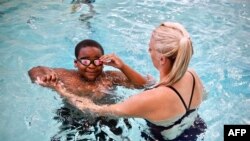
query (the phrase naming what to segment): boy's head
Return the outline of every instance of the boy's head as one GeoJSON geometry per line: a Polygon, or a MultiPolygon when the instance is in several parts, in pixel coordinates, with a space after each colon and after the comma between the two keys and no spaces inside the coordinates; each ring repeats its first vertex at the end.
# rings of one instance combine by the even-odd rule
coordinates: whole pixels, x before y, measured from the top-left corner
{"type": "Polygon", "coordinates": [[[101,61],[99,59],[103,54],[104,56],[104,51],[101,45],[97,42],[93,40],[87,39],[78,43],[75,48],[75,56],[76,58],[74,62],[75,67],[77,68],[79,73],[85,80],[90,81],[95,81],[98,76],[101,75],[103,69],[103,65],[101,61]]]}
{"type": "Polygon", "coordinates": [[[83,40],[76,45],[75,50],[75,57],[78,58],[79,53],[82,48],[89,47],[93,47],[97,48],[101,51],[102,55],[104,55],[104,51],[102,46],[96,41],[90,39],[87,39],[83,40]]]}

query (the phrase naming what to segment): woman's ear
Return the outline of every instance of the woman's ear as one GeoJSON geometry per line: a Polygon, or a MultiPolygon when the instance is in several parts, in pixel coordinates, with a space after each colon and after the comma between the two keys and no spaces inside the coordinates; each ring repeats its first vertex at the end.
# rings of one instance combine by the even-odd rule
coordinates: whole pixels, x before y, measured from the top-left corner
{"type": "Polygon", "coordinates": [[[161,55],[160,58],[160,64],[163,65],[167,62],[165,61],[167,61],[165,56],[161,55]]]}

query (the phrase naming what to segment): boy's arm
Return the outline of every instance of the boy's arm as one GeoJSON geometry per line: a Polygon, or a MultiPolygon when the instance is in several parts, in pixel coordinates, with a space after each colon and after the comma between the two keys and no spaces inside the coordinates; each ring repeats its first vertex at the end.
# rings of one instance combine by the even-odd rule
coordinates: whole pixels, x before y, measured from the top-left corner
{"type": "Polygon", "coordinates": [[[143,86],[147,83],[147,79],[144,77],[139,73],[126,64],[124,64],[120,69],[125,75],[127,77],[131,83],[138,87],[145,87],[143,86]]]}
{"type": "MultiPolygon", "coordinates": [[[[57,81],[57,79],[58,79],[56,74],[54,70],[50,68],[43,66],[39,66],[31,68],[28,72],[28,74],[30,78],[33,83],[36,82],[38,77],[43,81],[57,81]]],[[[42,86],[44,86],[43,84],[42,86]]]]}
{"type": "MultiPolygon", "coordinates": [[[[133,82],[131,82],[131,81],[123,72],[119,71],[106,71],[107,75],[111,77],[109,78],[112,78],[113,83],[116,85],[123,86],[129,88],[135,88],[139,89],[147,87],[153,85],[155,82],[153,78],[154,77],[148,76],[147,76],[143,78],[147,81],[144,83],[140,84],[133,82]]],[[[133,77],[136,78],[136,77],[137,76],[133,77]]]]}
{"type": "Polygon", "coordinates": [[[150,83],[153,82],[153,78],[149,76],[145,77],[143,76],[139,73],[130,67],[126,64],[118,57],[114,54],[109,54],[111,55],[105,55],[100,58],[100,60],[104,62],[105,65],[113,66],[114,67],[122,71],[120,72],[113,72],[112,77],[114,77],[114,79],[113,79],[115,83],[129,87],[133,86],[136,88],[143,88],[150,83]],[[130,84],[125,84],[128,83],[130,84]]]}

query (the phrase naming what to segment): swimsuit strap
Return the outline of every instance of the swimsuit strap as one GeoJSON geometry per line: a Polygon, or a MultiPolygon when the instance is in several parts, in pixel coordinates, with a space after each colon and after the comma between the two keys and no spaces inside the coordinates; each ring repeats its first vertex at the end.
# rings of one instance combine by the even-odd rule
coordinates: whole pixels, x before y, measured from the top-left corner
{"type": "Polygon", "coordinates": [[[189,103],[188,108],[184,100],[178,91],[172,86],[167,86],[174,91],[179,97],[183,104],[187,112],[190,108],[191,104],[194,92],[195,84],[195,78],[193,74],[189,71],[188,72],[192,75],[193,79],[193,82],[192,91],[189,103]]]}
{"type": "Polygon", "coordinates": [[[184,100],[180,94],[174,87],[170,86],[167,86],[171,89],[178,95],[182,102],[186,110],[187,112],[188,110],[187,106],[184,100]]]}
{"type": "Polygon", "coordinates": [[[191,96],[189,103],[188,109],[190,109],[191,104],[194,92],[195,84],[195,78],[192,72],[188,71],[192,76],[193,78],[193,84],[191,96]]]}

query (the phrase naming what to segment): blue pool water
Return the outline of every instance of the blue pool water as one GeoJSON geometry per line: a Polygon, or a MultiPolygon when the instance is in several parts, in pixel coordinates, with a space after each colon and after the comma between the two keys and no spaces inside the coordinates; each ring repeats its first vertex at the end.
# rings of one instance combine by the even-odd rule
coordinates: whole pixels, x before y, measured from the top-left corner
{"type": "MultiPolygon", "coordinates": [[[[184,24],[192,36],[195,53],[190,65],[197,70],[208,92],[207,98],[199,109],[199,114],[205,121],[208,127],[204,136],[204,141],[223,141],[223,125],[228,124],[250,124],[250,9],[250,2],[246,0],[163,0],[97,0],[93,3],[96,14],[91,18],[84,20],[79,20],[80,15],[88,12],[88,7],[84,5],[81,10],[72,15],[71,10],[70,0],[45,0],[41,1],[31,0],[0,0],[0,7],[0,112],[0,141],[47,141],[59,132],[60,122],[54,119],[55,112],[63,103],[60,97],[54,92],[31,83],[27,75],[27,70],[34,66],[41,65],[73,69],[74,49],[75,44],[81,40],[87,38],[95,39],[103,45],[107,53],[116,53],[129,65],[144,74],[150,74],[157,78],[157,73],[150,61],[147,49],[151,31],[163,21],[176,21],[184,24]]],[[[133,128],[126,129],[124,134],[127,140],[136,141],[144,140],[139,135],[145,124],[143,119],[128,119],[133,128]]],[[[115,93],[124,97],[135,94],[141,90],[131,90],[119,88],[115,93]]],[[[115,137],[107,131],[107,135],[117,140],[124,140],[120,137],[115,137]]],[[[62,141],[68,129],[60,133],[62,141]]],[[[76,132],[72,132],[76,141],[80,135],[76,132]]]]}

